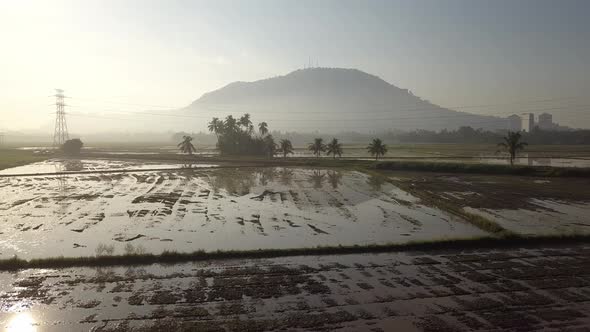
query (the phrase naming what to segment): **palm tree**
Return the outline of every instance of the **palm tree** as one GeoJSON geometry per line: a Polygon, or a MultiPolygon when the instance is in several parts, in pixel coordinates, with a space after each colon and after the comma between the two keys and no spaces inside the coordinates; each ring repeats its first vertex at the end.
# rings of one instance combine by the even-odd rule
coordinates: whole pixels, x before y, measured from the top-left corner
{"type": "Polygon", "coordinates": [[[293,147],[291,141],[288,139],[282,139],[280,142],[280,148],[279,150],[282,154],[285,159],[288,154],[292,154],[294,151],[293,152],[293,147]]]}
{"type": "Polygon", "coordinates": [[[342,144],[338,142],[338,139],[334,138],[333,138],[331,142],[326,146],[327,155],[331,155],[332,153],[334,160],[336,156],[337,154],[340,158],[343,152],[342,145],[342,144]]]}
{"type": "Polygon", "coordinates": [[[271,158],[277,153],[278,149],[278,147],[273,138],[272,135],[268,135],[264,137],[264,145],[266,153],[269,158],[271,158]]]}
{"type": "Polygon", "coordinates": [[[182,153],[187,153],[191,156],[193,152],[196,152],[196,149],[192,143],[193,138],[190,136],[185,135],[184,137],[183,135],[183,141],[181,142],[177,145],[182,153]]]}
{"type": "Polygon", "coordinates": [[[313,143],[310,143],[308,147],[309,150],[312,151],[315,156],[319,158],[321,154],[322,151],[323,153],[326,149],[325,143],[324,145],[323,143],[323,139],[321,138],[315,138],[313,143]]]}
{"type": "Polygon", "coordinates": [[[379,156],[384,156],[387,152],[387,147],[381,140],[381,139],[376,138],[372,140],[372,142],[367,147],[368,152],[378,160],[379,156]]]}
{"type": "Polygon", "coordinates": [[[208,123],[208,127],[209,131],[215,133],[216,137],[217,136],[220,134],[222,127],[223,123],[216,117],[215,117],[208,123]]]}
{"type": "Polygon", "coordinates": [[[498,146],[502,148],[509,153],[510,157],[510,163],[512,167],[514,165],[514,161],[518,152],[524,149],[528,144],[525,142],[520,142],[521,138],[521,132],[508,132],[507,136],[503,138],[504,142],[499,143],[498,146]]]}
{"type": "Polygon", "coordinates": [[[260,135],[263,136],[265,136],[268,132],[268,126],[266,122],[260,122],[258,126],[260,135]]]}
{"type": "Polygon", "coordinates": [[[224,129],[225,129],[227,133],[235,133],[238,131],[239,127],[238,121],[231,115],[228,115],[224,123],[224,129]]]}
{"type": "Polygon", "coordinates": [[[246,132],[251,133],[253,130],[252,122],[250,119],[250,114],[246,113],[239,119],[239,125],[244,127],[246,131],[246,132]]]}

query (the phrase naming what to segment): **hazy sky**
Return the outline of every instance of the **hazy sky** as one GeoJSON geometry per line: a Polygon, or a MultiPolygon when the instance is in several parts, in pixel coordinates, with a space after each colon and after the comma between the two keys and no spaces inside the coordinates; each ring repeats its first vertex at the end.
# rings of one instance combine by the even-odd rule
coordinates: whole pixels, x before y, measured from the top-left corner
{"type": "MultiPolygon", "coordinates": [[[[573,112],[553,111],[555,118],[571,125],[590,126],[590,1],[524,0],[484,0],[330,1],[315,0],[173,1],[46,1],[0,0],[0,113],[0,129],[39,128],[51,124],[53,88],[63,88],[71,98],[71,112],[98,113],[106,109],[137,110],[147,108],[138,104],[153,105],[152,109],[185,106],[204,93],[236,80],[248,81],[284,74],[302,67],[310,56],[322,66],[356,68],[369,72],[442,106],[492,104],[569,97],[577,98],[560,101],[573,112]]],[[[493,113],[495,109],[473,108],[472,112],[493,113]]],[[[540,108],[539,104],[522,104],[523,109],[540,108]]]]}

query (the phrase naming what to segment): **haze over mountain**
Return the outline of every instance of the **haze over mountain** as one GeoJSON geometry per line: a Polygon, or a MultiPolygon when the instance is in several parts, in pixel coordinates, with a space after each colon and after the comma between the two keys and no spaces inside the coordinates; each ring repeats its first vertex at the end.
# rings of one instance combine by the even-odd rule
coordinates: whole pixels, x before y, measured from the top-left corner
{"type": "Polygon", "coordinates": [[[250,112],[255,123],[262,121],[268,122],[272,129],[295,131],[349,131],[370,132],[374,131],[426,129],[430,130],[455,129],[461,126],[471,126],[475,128],[498,129],[506,127],[506,120],[501,118],[466,113],[443,108],[417,96],[413,95],[411,91],[394,86],[378,77],[356,69],[328,68],[308,68],[294,71],[286,75],[250,82],[234,82],[220,89],[207,93],[182,110],[183,114],[198,116],[216,116],[222,118],[229,114],[236,116],[250,112]]]}

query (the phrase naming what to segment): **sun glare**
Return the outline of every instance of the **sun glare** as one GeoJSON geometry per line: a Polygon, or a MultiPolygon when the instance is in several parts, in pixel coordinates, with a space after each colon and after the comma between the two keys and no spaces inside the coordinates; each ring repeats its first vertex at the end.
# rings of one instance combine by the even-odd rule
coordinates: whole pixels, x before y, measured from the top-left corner
{"type": "Polygon", "coordinates": [[[37,332],[37,329],[35,321],[30,313],[19,313],[11,319],[7,327],[7,332],[37,332]]]}

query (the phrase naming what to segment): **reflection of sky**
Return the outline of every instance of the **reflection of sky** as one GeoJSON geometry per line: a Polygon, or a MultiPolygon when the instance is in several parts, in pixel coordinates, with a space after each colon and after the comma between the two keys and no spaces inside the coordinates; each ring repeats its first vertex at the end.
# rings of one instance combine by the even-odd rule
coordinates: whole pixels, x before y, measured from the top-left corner
{"type": "Polygon", "coordinates": [[[6,327],[7,332],[37,332],[37,324],[31,314],[27,312],[22,313],[18,313],[13,316],[8,323],[6,327]]]}

